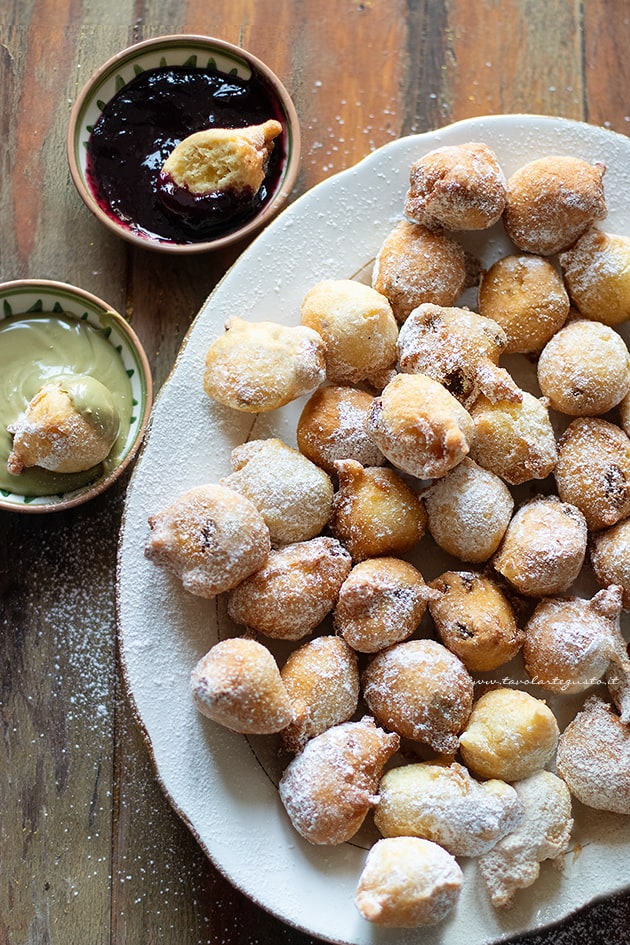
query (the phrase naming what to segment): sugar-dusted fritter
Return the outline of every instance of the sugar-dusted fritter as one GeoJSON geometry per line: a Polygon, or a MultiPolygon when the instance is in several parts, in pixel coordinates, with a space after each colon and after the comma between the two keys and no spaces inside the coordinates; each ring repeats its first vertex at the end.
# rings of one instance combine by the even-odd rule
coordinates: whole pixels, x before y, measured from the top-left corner
{"type": "Polygon", "coordinates": [[[576,693],[584,691],[604,680],[612,667],[625,656],[625,646],[620,629],[620,615],[622,607],[622,589],[616,585],[596,593],[592,599],[572,598],[550,598],[539,602],[525,627],[525,639],[523,650],[525,668],[531,679],[540,687],[551,692],[576,693]]]}
{"type": "Polygon", "coordinates": [[[460,736],[460,751],[464,763],[474,775],[480,778],[494,778],[510,782],[518,781],[545,767],[555,752],[559,733],[558,724],[553,713],[543,700],[533,696],[523,690],[503,687],[486,691],[475,703],[467,724],[460,736]]]}
{"type": "Polygon", "coordinates": [[[218,642],[199,661],[192,672],[190,681],[194,701],[200,713],[235,732],[246,734],[268,734],[277,732],[285,728],[294,717],[289,695],[281,678],[277,664],[268,649],[253,639],[241,638],[231,638],[218,642]]]}
{"type": "Polygon", "coordinates": [[[570,844],[573,825],[571,797],[564,781],[551,772],[543,770],[515,783],[514,787],[523,811],[522,819],[515,829],[479,859],[479,867],[494,907],[510,906],[517,891],[531,886],[539,877],[541,861],[556,859],[566,852],[570,844]]]}
{"type": "Polygon", "coordinates": [[[304,644],[292,652],[281,669],[281,677],[289,696],[294,718],[282,733],[282,740],[285,747],[294,752],[302,750],[308,740],[322,733],[335,725],[348,721],[357,709],[359,694],[359,674],[356,654],[344,640],[337,636],[320,636],[304,644]]]}
{"type": "Polygon", "coordinates": [[[492,472],[480,466],[466,456],[462,461],[443,477],[437,480],[423,496],[428,518],[428,531],[441,548],[460,560],[468,562],[486,562],[497,549],[505,533],[513,512],[514,500],[503,480],[492,472]]]}
{"type": "Polygon", "coordinates": [[[607,233],[592,227],[584,233],[576,243],[559,256],[559,260],[567,287],[573,303],[583,317],[599,321],[609,325],[616,325],[630,319],[630,239],[626,236],[607,233]]]}
{"type": "Polygon", "coordinates": [[[602,587],[613,585],[621,586],[623,593],[623,606],[626,611],[630,611],[630,517],[610,528],[603,530],[592,536],[589,547],[590,561],[597,580],[602,587]]]}
{"type": "Polygon", "coordinates": [[[324,341],[318,333],[305,326],[288,326],[267,321],[251,322],[233,316],[226,324],[226,331],[212,343],[207,351],[203,384],[207,395],[219,403],[240,411],[254,413],[265,412],[278,408],[315,389],[326,378],[325,348],[324,341]]]}
{"type": "Polygon", "coordinates": [[[360,877],[354,902],[363,917],[377,926],[400,928],[412,928],[440,923],[455,906],[459,898],[463,881],[463,873],[455,858],[440,846],[430,841],[412,837],[398,837],[378,840],[370,850],[360,877]]]}
{"type": "Polygon", "coordinates": [[[383,837],[413,836],[431,840],[457,856],[475,857],[487,852],[502,838],[517,826],[522,816],[522,809],[515,790],[505,782],[496,779],[480,782],[474,779],[465,767],[458,763],[444,764],[421,762],[395,767],[385,773],[379,785],[380,802],[374,813],[375,824],[383,837]]]}
{"type": "Polygon", "coordinates": [[[347,548],[355,562],[382,555],[400,555],[409,552],[425,534],[427,518],[423,502],[397,471],[388,467],[364,467],[354,460],[343,460],[336,464],[339,487],[333,498],[329,529],[347,548]]]}
{"type": "Polygon", "coordinates": [[[425,302],[446,306],[454,305],[466,287],[468,279],[466,254],[460,243],[445,234],[434,232],[418,224],[402,219],[386,237],[377,254],[372,275],[372,286],[389,300],[398,323],[402,324],[414,308],[425,302]]]}
{"type": "Polygon", "coordinates": [[[500,219],[506,203],[506,180],[495,153],[484,143],[469,142],[463,144],[438,148],[424,155],[412,164],[410,171],[410,185],[404,205],[405,214],[412,220],[431,229],[466,230],[486,230],[500,219]]]}
{"type": "Polygon", "coordinates": [[[271,551],[265,565],[230,591],[227,601],[228,615],[237,623],[273,638],[297,640],[311,633],[335,606],[340,589],[352,566],[350,553],[333,537],[320,536],[307,541],[292,543],[271,551]]]}
{"type": "Polygon", "coordinates": [[[518,403],[499,402],[494,404],[484,397],[480,397],[470,410],[474,426],[474,436],[471,444],[470,457],[483,467],[493,472],[513,486],[535,479],[544,479],[553,471],[557,460],[556,440],[548,409],[548,399],[538,398],[523,390],[522,402],[518,403]]]}
{"type": "Polygon", "coordinates": [[[498,259],[482,277],[479,290],[479,313],[499,323],[506,336],[505,353],[537,354],[564,324],[569,314],[570,307],[569,298],[562,279],[555,266],[545,257],[529,254],[515,254],[498,259]]]}
{"type": "Polygon", "coordinates": [[[368,417],[368,432],[372,439],[394,466],[420,479],[426,479],[443,476],[468,454],[474,434],[473,421],[465,408],[437,381],[423,374],[398,374],[385,388],[379,397],[374,398],[368,417]]]}
{"type": "Polygon", "coordinates": [[[550,406],[561,413],[578,417],[602,415],[618,405],[630,389],[630,354],[622,337],[612,328],[602,323],[579,318],[569,322],[550,340],[541,352],[538,363],[538,382],[543,393],[549,400],[550,406]]]}
{"type": "Polygon", "coordinates": [[[303,541],[316,537],[328,523],[331,512],[334,489],[330,477],[321,469],[296,450],[289,447],[277,438],[250,441],[236,447],[231,454],[232,473],[222,479],[222,484],[247,497],[259,510],[268,526],[272,542],[277,545],[303,541]]]}
{"type": "Polygon", "coordinates": [[[367,716],[360,721],[341,723],[312,738],[286,768],[279,783],[280,798],[295,829],[310,843],[318,845],[337,845],[350,839],[360,827],[368,813],[379,801],[377,790],[384,766],[399,747],[399,737],[395,734],[386,732],[375,724],[374,719],[367,716]]]}
{"type": "Polygon", "coordinates": [[[341,385],[324,385],[313,393],[303,408],[297,424],[297,444],[302,453],[332,476],[336,476],[335,464],[338,460],[353,459],[365,466],[385,465],[386,459],[366,431],[367,417],[373,399],[372,395],[360,389],[341,385]]]}
{"type": "Polygon", "coordinates": [[[520,507],[512,518],[499,548],[493,559],[493,566],[520,593],[530,596],[550,596],[565,593],[576,579],[584,563],[588,535],[586,521],[577,507],[563,502],[556,496],[539,496],[520,507]]]}
{"type": "Polygon", "coordinates": [[[630,724],[624,724],[610,705],[594,694],[585,703],[583,708],[567,726],[560,737],[557,755],[557,769],[573,796],[588,807],[630,815],[630,724]]]}
{"type": "Polygon", "coordinates": [[[596,531],[613,525],[630,515],[630,439],[620,427],[602,418],[577,418],[570,423],[558,441],[558,460],[554,472],[558,493],[561,499],[578,507],[585,517],[589,530],[596,531]]]}
{"type": "Polygon", "coordinates": [[[326,375],[328,381],[337,384],[355,384],[392,367],[396,361],[396,345],[398,326],[390,304],[385,295],[360,282],[348,279],[320,281],[306,292],[301,305],[301,323],[321,335],[325,345],[326,375]]]}
{"type": "Polygon", "coordinates": [[[177,498],[165,509],[149,517],[150,534],[145,545],[145,556],[155,564],[164,567],[178,577],[187,591],[200,596],[209,598],[231,589],[265,564],[271,548],[269,530],[263,517],[253,503],[233,490],[221,485],[210,484],[193,488],[177,498]]]}
{"type": "Polygon", "coordinates": [[[398,356],[401,370],[406,373],[427,375],[440,382],[464,407],[469,407],[482,392],[492,402],[500,401],[521,402],[522,392],[509,373],[497,363],[507,344],[507,336],[499,324],[493,320],[463,308],[447,307],[424,303],[413,310],[401,328],[398,339],[398,356]]]}
{"type": "Polygon", "coordinates": [[[396,644],[375,654],[365,670],[362,678],[364,699],[377,721],[386,728],[412,740],[428,745],[439,753],[454,754],[458,748],[459,734],[467,723],[473,703],[473,680],[460,659],[435,640],[413,639],[396,644]]]}
{"type": "Polygon", "coordinates": [[[429,609],[442,643],[459,657],[470,672],[491,671],[512,659],[519,652],[524,640],[524,633],[517,625],[514,610],[508,599],[496,582],[486,575],[471,571],[446,571],[432,581],[430,586],[438,592],[439,596],[429,602],[429,609]]]}
{"type": "Polygon", "coordinates": [[[355,565],[341,587],[333,618],[333,627],[355,651],[367,653],[376,652],[411,636],[420,624],[427,607],[427,603],[438,596],[438,592],[428,587],[419,571],[409,562],[390,556],[369,558],[355,565]]]}
{"type": "Polygon", "coordinates": [[[600,162],[590,163],[579,158],[563,155],[549,155],[528,163],[511,175],[507,182],[507,200],[503,218],[506,232],[514,244],[523,251],[546,256],[558,253],[568,247],[592,224],[605,218],[607,213],[603,184],[605,165],[600,162]]]}

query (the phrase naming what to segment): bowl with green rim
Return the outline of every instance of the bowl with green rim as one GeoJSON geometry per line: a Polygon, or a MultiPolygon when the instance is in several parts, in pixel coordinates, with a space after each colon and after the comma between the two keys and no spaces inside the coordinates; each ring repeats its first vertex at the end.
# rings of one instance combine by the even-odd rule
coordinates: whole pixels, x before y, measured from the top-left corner
{"type": "MultiPolygon", "coordinates": [[[[141,443],[149,419],[153,394],[151,370],[142,344],[126,319],[104,301],[81,288],[51,280],[19,280],[0,284],[0,509],[26,513],[43,513],[67,509],[83,503],[103,492],[117,480],[132,461],[141,443]],[[24,431],[26,407],[45,384],[86,376],[104,385],[114,406],[118,432],[107,456],[89,468],[70,472],[61,472],[43,466],[55,465],[40,452],[42,465],[27,466],[17,474],[8,470],[8,460],[14,445],[14,424],[19,421],[24,431]]],[[[60,433],[53,420],[46,416],[43,422],[39,417],[34,427],[46,423],[45,443],[50,444],[60,433]]],[[[85,409],[94,412],[90,403],[85,409]]]]}
{"type": "Polygon", "coordinates": [[[251,236],[269,222],[288,201],[299,172],[301,143],[299,121],[293,101],[283,83],[265,63],[241,47],[213,37],[179,34],[144,40],[112,56],[92,75],[72,105],[67,134],[67,156],[71,177],[82,200],[99,221],[112,232],[135,245],[173,254],[188,254],[220,249],[251,236]],[[273,141],[263,184],[255,196],[232,216],[233,208],[225,199],[200,202],[186,191],[183,214],[175,213],[159,197],[158,175],[163,162],[180,140],[209,126],[235,128],[268,119],[277,119],[283,129],[273,141]],[[198,111],[191,116],[191,104],[183,108],[178,98],[185,83],[193,76],[196,82],[209,82],[208,91],[200,84],[195,105],[207,109],[202,120],[198,111]],[[152,86],[159,72],[166,73],[163,86],[152,86]],[[170,95],[168,112],[162,103],[170,95]]]}

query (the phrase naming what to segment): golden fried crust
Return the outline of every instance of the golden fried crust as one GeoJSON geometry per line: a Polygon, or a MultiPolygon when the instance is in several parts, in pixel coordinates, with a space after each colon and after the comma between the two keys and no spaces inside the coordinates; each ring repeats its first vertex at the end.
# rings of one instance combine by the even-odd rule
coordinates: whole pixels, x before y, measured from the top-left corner
{"type": "Polygon", "coordinates": [[[412,837],[397,837],[379,840],[370,850],[360,877],[354,902],[363,917],[377,926],[400,928],[411,928],[433,925],[442,921],[455,906],[459,898],[464,875],[455,858],[440,846],[428,840],[412,837]]]}
{"type": "Polygon", "coordinates": [[[484,693],[475,703],[467,725],[460,737],[460,750],[464,763],[474,775],[480,778],[495,778],[509,782],[518,781],[545,767],[555,752],[559,734],[558,725],[554,715],[545,702],[522,690],[499,688],[484,693]]]}
{"type": "Polygon", "coordinates": [[[293,712],[293,720],[282,732],[283,745],[290,751],[297,752],[303,749],[308,740],[322,733],[335,725],[348,721],[357,709],[359,694],[359,674],[356,654],[343,639],[337,636],[320,636],[301,646],[290,655],[281,670],[281,676],[290,698],[293,712]]]}
{"type": "Polygon", "coordinates": [[[203,383],[206,394],[219,403],[243,412],[266,412],[278,408],[315,389],[325,378],[325,347],[322,338],[313,330],[304,326],[287,326],[270,322],[249,323],[235,316],[228,321],[225,333],[214,341],[207,351],[203,383]]]}
{"type": "Polygon", "coordinates": [[[602,323],[579,319],[567,323],[547,344],[541,353],[538,363],[538,381],[543,394],[547,397],[552,408],[570,416],[595,416],[604,414],[618,405],[630,389],[630,355],[623,339],[614,329],[602,323]]]}
{"type": "Polygon", "coordinates": [[[506,256],[494,263],[482,278],[479,291],[479,313],[497,322],[506,333],[505,353],[538,353],[550,339],[564,324],[569,314],[570,307],[569,298],[562,279],[553,264],[544,257],[526,254],[506,256]]]}
{"type": "Polygon", "coordinates": [[[370,394],[359,389],[345,386],[333,385],[321,387],[309,398],[299,418],[297,428],[297,444],[302,453],[332,476],[336,476],[335,463],[340,460],[353,459],[365,466],[377,466],[386,464],[384,456],[368,435],[366,427],[367,417],[373,398],[370,394]]]}
{"type": "Polygon", "coordinates": [[[400,555],[410,551],[425,534],[427,518],[425,508],[421,500],[395,470],[385,467],[363,467],[353,459],[337,462],[339,486],[332,503],[332,511],[329,525],[332,533],[346,546],[355,562],[382,555],[400,555]]]}
{"type": "Polygon", "coordinates": [[[570,423],[558,442],[558,460],[554,472],[558,493],[561,499],[578,507],[583,514],[591,531],[597,531],[613,525],[630,515],[630,439],[621,428],[600,418],[578,418],[570,423]]]}
{"type": "Polygon", "coordinates": [[[435,233],[420,225],[402,220],[388,235],[380,248],[375,261],[371,285],[389,300],[397,321],[402,324],[414,308],[425,302],[446,306],[453,306],[467,285],[467,264],[465,252],[457,241],[441,233],[435,233]]]}
{"type": "Polygon", "coordinates": [[[462,662],[442,645],[432,640],[416,639],[399,643],[375,654],[363,674],[363,692],[366,703],[380,724],[404,737],[426,744],[439,753],[454,754],[458,746],[458,737],[469,717],[473,700],[473,681],[462,662]]]}
{"type": "Polygon", "coordinates": [[[370,809],[378,803],[377,787],[385,764],[399,747],[399,737],[378,728],[371,717],[364,717],[360,722],[345,722],[335,726],[308,741],[303,751],[294,758],[285,770],[279,784],[279,795],[294,827],[310,843],[320,845],[337,845],[350,839],[360,827],[370,809]]]}
{"type": "Polygon", "coordinates": [[[469,407],[482,392],[491,401],[521,402],[522,393],[508,372],[498,366],[498,361],[507,344],[507,337],[500,325],[492,320],[465,309],[454,307],[443,307],[426,303],[419,306],[410,313],[399,333],[398,350],[400,367],[403,372],[427,375],[438,381],[464,406],[469,407]]]}
{"type": "Polygon", "coordinates": [[[589,807],[630,815],[630,725],[623,724],[612,708],[597,696],[592,696],[561,735],[558,747],[557,760],[558,772],[566,782],[573,796],[589,807]]]}
{"type": "Polygon", "coordinates": [[[268,529],[261,514],[249,500],[226,487],[212,484],[193,488],[179,497],[168,507],[149,518],[150,533],[145,548],[145,556],[155,564],[164,567],[180,578],[186,590],[197,595],[210,598],[234,587],[265,564],[271,547],[268,529]]]}
{"type": "Polygon", "coordinates": [[[390,303],[384,295],[367,285],[349,280],[325,280],[316,284],[305,294],[300,311],[302,324],[317,332],[325,343],[326,378],[334,384],[355,384],[395,366],[398,328],[390,303]]]}
{"type": "Polygon", "coordinates": [[[596,577],[602,587],[613,585],[621,586],[623,593],[623,606],[626,611],[630,611],[630,519],[627,519],[610,528],[602,531],[592,536],[589,550],[591,563],[596,577]]]}
{"type": "Polygon", "coordinates": [[[439,593],[438,598],[429,602],[429,609],[442,643],[459,657],[470,672],[491,671],[512,659],[519,651],[524,641],[524,633],[517,625],[514,611],[510,603],[495,581],[479,573],[470,571],[446,571],[429,585],[439,593]]]}
{"type": "Polygon", "coordinates": [[[542,496],[528,502],[519,508],[513,517],[493,561],[494,568],[522,594],[530,596],[550,596],[566,592],[576,579],[582,567],[585,558],[588,533],[585,518],[576,506],[563,502],[555,496],[542,496]]]}
{"type": "Polygon", "coordinates": [[[368,416],[368,433],[391,463],[404,472],[421,479],[426,479],[443,476],[468,454],[474,435],[474,426],[470,414],[439,382],[423,374],[398,374],[386,387],[380,396],[374,399],[368,416]]]}
{"type": "Polygon", "coordinates": [[[529,162],[510,177],[507,184],[507,201],[503,217],[506,232],[514,244],[523,251],[545,256],[558,253],[570,246],[594,222],[604,219],[607,214],[603,185],[605,166],[600,161],[592,164],[574,157],[553,155],[529,162]]]}
{"type": "Polygon", "coordinates": [[[571,247],[560,255],[559,260],[567,287],[572,301],[583,317],[603,322],[608,325],[617,325],[630,318],[630,239],[625,236],[606,233],[592,227],[571,247]]]}
{"type": "Polygon", "coordinates": [[[191,686],[193,698],[198,709],[202,714],[235,732],[247,734],[267,734],[280,731],[288,725],[293,716],[290,700],[274,658],[262,644],[250,639],[233,638],[219,642],[198,662],[191,675],[191,686]]]}
{"type": "Polygon", "coordinates": [[[405,202],[405,213],[410,219],[431,229],[445,228],[451,230],[482,230],[488,228],[498,221],[502,214],[506,203],[506,181],[494,152],[486,144],[470,142],[464,144],[440,148],[430,152],[416,161],[410,168],[410,185],[405,202]]]}
{"type": "Polygon", "coordinates": [[[265,565],[231,591],[227,601],[228,613],[233,621],[270,637],[291,640],[299,639],[312,632],[335,606],[341,585],[348,575],[352,564],[350,555],[338,540],[328,537],[317,537],[307,541],[293,543],[271,551],[265,565]]]}
{"type": "Polygon", "coordinates": [[[411,564],[395,557],[370,558],[355,565],[341,587],[333,618],[334,629],[358,652],[375,652],[410,637],[419,625],[426,610],[427,602],[438,595],[425,584],[422,574],[411,564]]]}

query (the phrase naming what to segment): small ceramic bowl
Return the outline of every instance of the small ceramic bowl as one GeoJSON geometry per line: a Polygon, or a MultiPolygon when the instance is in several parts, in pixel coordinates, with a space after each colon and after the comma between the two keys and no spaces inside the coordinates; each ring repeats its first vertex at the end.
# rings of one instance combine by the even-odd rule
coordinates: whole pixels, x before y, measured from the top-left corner
{"type": "Polygon", "coordinates": [[[267,223],[285,204],[297,179],[300,157],[300,130],[296,110],[286,89],[275,74],[261,61],[244,49],[221,40],[197,35],[174,35],[149,39],[124,50],[110,59],[94,73],[75,101],[70,117],[67,139],[67,154],[71,176],[79,194],[91,212],[110,230],[135,245],[168,253],[189,254],[222,248],[252,234],[267,223]],[[88,145],[94,127],[106,107],[118,92],[146,71],[165,66],[195,67],[214,71],[246,81],[252,79],[270,100],[275,113],[265,117],[280,119],[284,131],[274,142],[274,176],[269,185],[269,192],[259,208],[250,216],[217,231],[217,235],[195,241],[171,233],[165,236],[138,225],[136,220],[124,220],[112,211],[107,198],[98,197],[88,167],[88,145]]]}
{"type": "MultiPolygon", "coordinates": [[[[19,512],[41,513],[67,509],[85,502],[107,489],[125,470],[138,450],[148,421],[152,403],[152,377],[147,357],[138,338],[124,318],[99,298],[79,288],[60,282],[45,280],[21,280],[0,284],[0,365],[3,357],[2,331],[8,331],[4,352],[5,359],[12,325],[18,320],[15,316],[32,317],[40,326],[37,330],[42,344],[51,344],[46,324],[55,322],[55,316],[69,316],[73,321],[89,323],[88,331],[96,330],[101,340],[112,348],[111,359],[116,375],[128,378],[130,390],[125,386],[126,401],[130,408],[128,431],[120,435],[107,459],[97,470],[89,483],[66,489],[62,488],[72,479],[56,474],[61,486],[54,494],[33,495],[33,485],[20,492],[19,476],[7,478],[5,474],[7,456],[12,444],[5,427],[14,418],[0,420],[0,460],[4,465],[0,478],[0,509],[19,512]]],[[[29,349],[24,360],[25,372],[31,369],[34,362],[33,351],[29,349]]],[[[34,391],[27,394],[12,388],[12,394],[26,403],[34,391]]],[[[0,398],[4,394],[0,378],[0,398]]],[[[42,369],[44,381],[47,367],[42,369]]]]}

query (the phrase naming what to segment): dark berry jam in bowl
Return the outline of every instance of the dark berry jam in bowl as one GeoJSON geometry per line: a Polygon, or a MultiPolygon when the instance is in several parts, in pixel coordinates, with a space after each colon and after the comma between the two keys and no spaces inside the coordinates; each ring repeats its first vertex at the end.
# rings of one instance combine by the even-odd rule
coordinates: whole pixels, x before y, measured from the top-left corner
{"type": "Polygon", "coordinates": [[[296,111],[286,89],[266,65],[243,49],[207,36],[165,36],[142,42],[113,57],[97,71],[80,94],[72,110],[67,142],[70,173],[80,195],[93,214],[114,233],[139,246],[174,253],[194,253],[220,248],[248,236],[266,224],[285,204],[298,175],[300,151],[300,133],[296,111]],[[274,118],[283,128],[273,142],[261,187],[255,192],[229,187],[200,195],[159,179],[162,165],[174,148],[190,134],[212,128],[240,129],[260,124],[274,118]]]}

